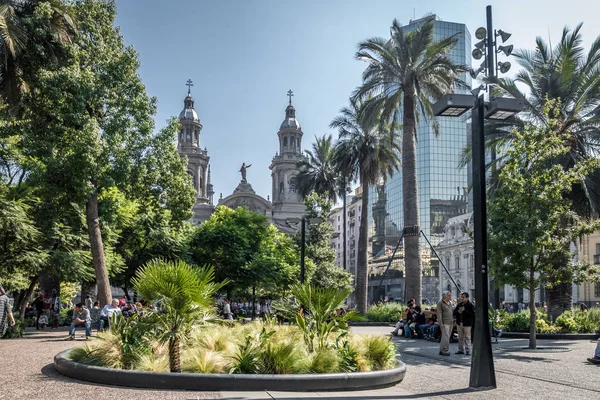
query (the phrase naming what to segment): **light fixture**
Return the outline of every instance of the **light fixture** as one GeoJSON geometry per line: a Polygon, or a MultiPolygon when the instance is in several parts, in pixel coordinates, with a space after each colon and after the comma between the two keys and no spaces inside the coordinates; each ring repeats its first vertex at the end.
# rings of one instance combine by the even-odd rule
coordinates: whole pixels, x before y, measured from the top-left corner
{"type": "Polygon", "coordinates": [[[476,30],[475,35],[475,37],[480,40],[484,39],[487,35],[487,31],[486,28],[482,27],[480,27],[476,30]]]}
{"type": "Polygon", "coordinates": [[[509,71],[511,67],[511,63],[507,61],[505,62],[498,62],[498,67],[501,73],[503,73],[503,74],[509,71]]]}
{"type": "Polygon", "coordinates": [[[470,70],[469,73],[472,78],[472,79],[476,79],[479,74],[480,73],[485,70],[486,64],[486,60],[484,60],[484,61],[480,66],[479,68],[475,70],[473,69],[470,70]]]}
{"type": "Polygon", "coordinates": [[[512,53],[514,46],[512,45],[508,45],[510,46],[499,46],[497,51],[498,53],[503,52],[506,56],[510,56],[512,53]]]}
{"type": "Polygon", "coordinates": [[[435,116],[457,117],[463,114],[467,111],[473,108],[475,100],[474,96],[465,94],[448,94],[441,97],[433,106],[433,112],[435,116]]]}
{"type": "Polygon", "coordinates": [[[499,30],[496,32],[496,36],[500,36],[502,40],[503,43],[507,41],[512,35],[512,34],[503,31],[503,30],[499,30]]]}
{"type": "Polygon", "coordinates": [[[477,60],[481,59],[483,57],[483,53],[482,50],[475,48],[472,52],[472,57],[477,60]]]}
{"type": "Polygon", "coordinates": [[[475,47],[480,50],[482,50],[484,49],[486,45],[486,41],[485,40],[481,40],[481,41],[475,44],[475,47]]]}
{"type": "Polygon", "coordinates": [[[495,120],[505,120],[512,117],[516,114],[523,110],[524,106],[523,101],[519,99],[509,98],[493,98],[486,106],[486,111],[485,118],[495,120]]]}

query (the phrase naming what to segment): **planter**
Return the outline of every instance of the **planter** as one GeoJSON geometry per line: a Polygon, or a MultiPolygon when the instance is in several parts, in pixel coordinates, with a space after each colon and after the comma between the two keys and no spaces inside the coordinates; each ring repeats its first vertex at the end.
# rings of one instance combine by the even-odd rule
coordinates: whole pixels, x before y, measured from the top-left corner
{"type": "MultiPolygon", "coordinates": [[[[596,340],[600,338],[600,334],[575,334],[571,333],[547,334],[539,333],[535,335],[537,339],[548,340],[596,340]]],[[[527,332],[505,332],[501,334],[503,339],[504,338],[529,339],[530,334],[527,332]]]]}
{"type": "Polygon", "coordinates": [[[143,388],[185,390],[218,391],[222,390],[235,391],[257,391],[262,390],[295,391],[357,390],[378,388],[396,385],[403,380],[406,370],[406,365],[398,360],[398,367],[389,370],[357,373],[274,375],[218,374],[176,373],[163,373],[113,369],[88,365],[71,361],[68,357],[71,350],[66,350],[56,355],[54,359],[54,367],[60,374],[73,378],[102,384],[143,388]]]}

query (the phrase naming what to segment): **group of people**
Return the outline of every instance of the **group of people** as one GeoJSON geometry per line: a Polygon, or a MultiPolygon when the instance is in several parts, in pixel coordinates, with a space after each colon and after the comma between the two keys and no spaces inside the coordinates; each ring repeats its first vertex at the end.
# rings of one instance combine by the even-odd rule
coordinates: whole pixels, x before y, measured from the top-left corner
{"type": "MultiPolygon", "coordinates": [[[[220,312],[224,319],[232,320],[239,316],[245,317],[246,316],[251,316],[253,311],[253,303],[238,298],[237,300],[231,301],[225,298],[221,304],[219,304],[220,312]]],[[[262,318],[264,319],[266,315],[271,314],[272,311],[269,300],[264,299],[259,302],[255,302],[254,307],[254,312],[262,318]]]]}
{"type": "Polygon", "coordinates": [[[154,311],[154,305],[149,305],[146,309],[141,302],[131,303],[127,303],[126,299],[113,299],[111,303],[100,308],[100,301],[92,302],[91,296],[87,296],[84,303],[77,303],[74,308],[69,331],[69,335],[66,340],[74,340],[76,327],[85,327],[86,340],[91,337],[92,329],[92,325],[98,324],[98,333],[110,327],[110,322],[114,315],[121,315],[129,317],[135,314],[143,315],[149,311],[154,311]]]}
{"type": "Polygon", "coordinates": [[[415,335],[420,336],[427,340],[440,340],[440,355],[450,356],[449,347],[450,338],[453,333],[454,324],[458,335],[458,350],[455,354],[464,354],[469,355],[471,350],[471,331],[475,314],[475,310],[467,292],[462,292],[455,307],[451,301],[452,293],[447,291],[435,308],[423,311],[420,306],[416,304],[414,299],[409,300],[401,319],[396,325],[391,335],[398,335],[401,329],[405,338],[410,338],[415,335]]]}
{"type": "Polygon", "coordinates": [[[39,292],[36,298],[30,303],[26,309],[26,314],[35,316],[36,326],[36,330],[45,329],[46,327],[57,328],[60,322],[60,311],[62,308],[62,302],[60,297],[58,294],[56,289],[51,291],[51,296],[46,292],[39,292]]]}

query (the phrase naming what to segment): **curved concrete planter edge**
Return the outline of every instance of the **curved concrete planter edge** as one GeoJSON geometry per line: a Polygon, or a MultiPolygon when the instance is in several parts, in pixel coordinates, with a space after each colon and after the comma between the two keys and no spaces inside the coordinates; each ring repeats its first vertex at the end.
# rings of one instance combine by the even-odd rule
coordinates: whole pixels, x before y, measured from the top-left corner
{"type": "Polygon", "coordinates": [[[389,370],[357,373],[267,375],[231,374],[164,373],[113,369],[88,365],[71,361],[68,357],[71,350],[67,350],[57,354],[54,358],[55,369],[61,374],[69,377],[86,381],[109,385],[158,389],[213,391],[225,390],[230,391],[256,391],[260,390],[299,391],[353,390],[370,389],[392,386],[401,382],[404,378],[406,370],[406,365],[398,360],[398,367],[389,370]]]}

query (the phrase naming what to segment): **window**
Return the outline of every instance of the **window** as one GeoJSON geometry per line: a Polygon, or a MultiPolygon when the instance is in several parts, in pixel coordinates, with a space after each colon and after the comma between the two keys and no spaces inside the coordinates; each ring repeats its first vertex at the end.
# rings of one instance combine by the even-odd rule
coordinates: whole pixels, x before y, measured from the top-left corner
{"type": "Polygon", "coordinates": [[[294,176],[290,178],[289,183],[289,188],[290,192],[295,193],[296,189],[295,190],[296,177],[294,176]]]}
{"type": "Polygon", "coordinates": [[[600,282],[599,282],[595,284],[595,297],[600,297],[600,282]]]}
{"type": "Polygon", "coordinates": [[[295,138],[293,135],[290,139],[290,147],[294,147],[295,145],[295,138]]]}
{"type": "Polygon", "coordinates": [[[300,147],[301,146],[300,139],[299,137],[297,140],[297,147],[300,147]]]}
{"type": "Polygon", "coordinates": [[[457,256],[455,258],[455,266],[457,271],[461,270],[460,269],[460,258],[461,257],[457,256]]]}
{"type": "Polygon", "coordinates": [[[287,137],[284,137],[283,146],[286,147],[288,146],[288,141],[287,137]]]}
{"type": "Polygon", "coordinates": [[[279,188],[279,192],[282,193],[284,193],[284,183],[282,182],[280,182],[279,188]]]}

